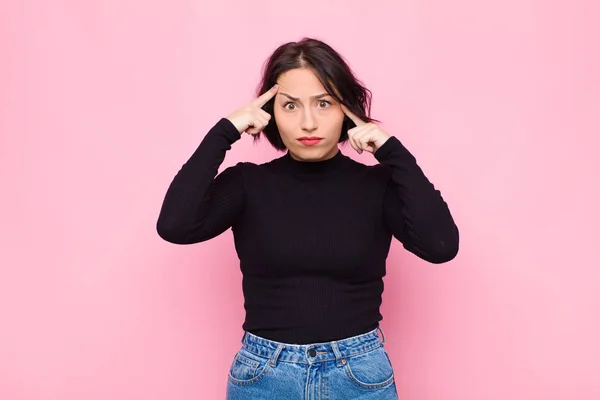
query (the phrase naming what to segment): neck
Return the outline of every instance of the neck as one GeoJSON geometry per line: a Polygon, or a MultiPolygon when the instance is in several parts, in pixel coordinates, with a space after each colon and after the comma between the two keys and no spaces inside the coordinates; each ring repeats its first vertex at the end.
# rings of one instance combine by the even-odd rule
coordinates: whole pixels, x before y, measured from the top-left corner
{"type": "Polygon", "coordinates": [[[339,151],[338,147],[334,147],[334,148],[321,158],[317,159],[304,159],[300,157],[294,153],[288,150],[289,156],[295,160],[301,162],[318,162],[325,161],[334,157],[339,151]]]}
{"type": "Polygon", "coordinates": [[[324,173],[337,170],[346,158],[337,147],[334,154],[325,159],[313,160],[306,160],[306,161],[297,159],[293,154],[288,151],[282,158],[287,168],[292,172],[305,173],[324,173]]]}

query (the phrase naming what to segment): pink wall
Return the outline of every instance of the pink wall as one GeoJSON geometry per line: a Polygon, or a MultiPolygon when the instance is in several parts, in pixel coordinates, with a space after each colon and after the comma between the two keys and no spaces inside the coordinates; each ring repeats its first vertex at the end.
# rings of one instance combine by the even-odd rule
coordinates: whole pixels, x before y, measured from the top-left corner
{"type": "MultiPolygon", "coordinates": [[[[2,182],[0,248],[0,400],[222,399],[230,360],[240,344],[243,315],[240,274],[230,231],[207,243],[184,248],[161,241],[153,229],[169,181],[216,120],[250,99],[264,59],[278,44],[307,35],[322,38],[341,51],[374,94],[373,115],[405,143],[446,198],[461,230],[461,252],[453,262],[438,267],[421,261],[393,242],[382,311],[400,396],[403,400],[600,399],[600,256],[598,251],[600,111],[599,6],[594,1],[389,1],[217,2],[116,0],[39,2],[20,0],[0,3],[0,177],[2,182]]],[[[265,142],[254,147],[247,136],[230,151],[223,168],[241,160],[263,162],[277,155],[265,142]]],[[[348,146],[343,152],[368,164],[376,162],[370,154],[355,155],[348,146]]]]}

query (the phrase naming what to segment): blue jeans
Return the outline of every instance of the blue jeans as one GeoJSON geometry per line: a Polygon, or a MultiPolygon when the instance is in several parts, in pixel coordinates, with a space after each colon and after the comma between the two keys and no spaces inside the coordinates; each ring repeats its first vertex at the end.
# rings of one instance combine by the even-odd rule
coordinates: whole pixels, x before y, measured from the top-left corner
{"type": "Polygon", "coordinates": [[[393,368],[387,352],[384,347],[385,337],[380,327],[369,332],[337,341],[299,345],[277,342],[244,331],[241,348],[234,356],[228,375],[226,400],[262,399],[309,400],[388,399],[398,400],[393,368]],[[377,330],[381,331],[381,342],[377,330]]]}

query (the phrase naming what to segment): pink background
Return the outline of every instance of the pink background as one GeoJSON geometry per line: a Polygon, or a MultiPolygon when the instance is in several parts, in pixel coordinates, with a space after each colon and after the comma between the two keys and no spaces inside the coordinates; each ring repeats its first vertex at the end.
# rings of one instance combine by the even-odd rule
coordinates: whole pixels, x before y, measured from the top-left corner
{"type": "MultiPolygon", "coordinates": [[[[154,229],[164,192],[176,172],[217,119],[250,100],[263,62],[278,44],[308,35],[324,39],[342,53],[373,94],[373,115],[408,147],[447,200],[461,230],[461,252],[455,260],[439,267],[419,260],[394,241],[389,260],[382,314],[401,400],[600,399],[600,295],[599,208],[600,84],[599,7],[595,1],[360,1],[247,2],[243,1],[55,1],[14,0],[0,3],[0,221],[0,398],[4,400],[223,399],[229,365],[240,344],[243,309],[240,273],[230,231],[209,242],[188,247],[161,242],[154,229]]],[[[222,168],[243,160],[262,162],[278,155],[264,141],[255,147],[246,135],[229,153],[222,168]]],[[[356,155],[348,145],[343,152],[369,165],[376,161],[370,154],[356,155]]]]}

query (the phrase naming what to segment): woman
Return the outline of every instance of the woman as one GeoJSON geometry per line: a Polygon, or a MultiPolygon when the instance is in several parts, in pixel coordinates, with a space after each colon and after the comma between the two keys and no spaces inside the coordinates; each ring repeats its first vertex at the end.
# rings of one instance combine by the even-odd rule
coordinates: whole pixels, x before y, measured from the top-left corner
{"type": "Polygon", "coordinates": [[[158,234],[166,241],[179,244],[191,244],[209,240],[231,227],[242,273],[246,315],[241,347],[233,359],[227,385],[227,399],[353,399],[397,399],[393,369],[384,346],[385,338],[379,326],[381,298],[387,257],[393,235],[408,251],[432,263],[444,263],[454,258],[458,250],[458,230],[443,198],[426,177],[411,154],[398,139],[379,128],[370,117],[370,93],[355,77],[341,56],[328,45],[314,38],[279,46],[266,63],[256,99],[217,122],[174,178],[166,194],[157,225],[158,234]],[[244,132],[258,138],[262,132],[275,148],[287,151],[284,155],[264,164],[241,162],[217,174],[226,153],[244,132]],[[349,142],[354,151],[372,153],[379,163],[369,167],[342,154],[337,143],[349,142]]]}

